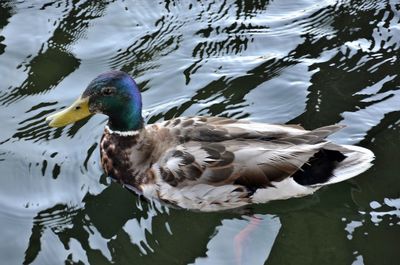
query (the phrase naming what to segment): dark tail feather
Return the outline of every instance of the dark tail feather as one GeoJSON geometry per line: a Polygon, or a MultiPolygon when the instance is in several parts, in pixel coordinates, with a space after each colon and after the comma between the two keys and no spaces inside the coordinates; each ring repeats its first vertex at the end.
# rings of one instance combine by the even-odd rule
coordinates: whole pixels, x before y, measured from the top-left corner
{"type": "Polygon", "coordinates": [[[308,162],[303,165],[300,170],[296,171],[292,176],[297,183],[301,185],[312,185],[324,183],[328,181],[332,176],[333,171],[336,167],[339,162],[343,161],[347,157],[340,152],[335,150],[322,149],[313,155],[308,162]]]}

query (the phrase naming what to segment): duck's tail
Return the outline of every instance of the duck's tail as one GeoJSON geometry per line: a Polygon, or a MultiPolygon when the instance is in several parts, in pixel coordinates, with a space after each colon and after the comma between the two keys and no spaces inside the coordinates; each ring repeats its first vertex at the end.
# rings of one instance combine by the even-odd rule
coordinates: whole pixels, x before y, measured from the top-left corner
{"type": "Polygon", "coordinates": [[[375,157],[372,151],[362,147],[350,145],[333,145],[332,143],[331,150],[340,151],[345,157],[342,161],[338,162],[335,168],[333,169],[332,174],[328,180],[322,183],[318,183],[311,186],[318,187],[332,184],[340,182],[349,179],[358,175],[370,168],[375,157]]]}

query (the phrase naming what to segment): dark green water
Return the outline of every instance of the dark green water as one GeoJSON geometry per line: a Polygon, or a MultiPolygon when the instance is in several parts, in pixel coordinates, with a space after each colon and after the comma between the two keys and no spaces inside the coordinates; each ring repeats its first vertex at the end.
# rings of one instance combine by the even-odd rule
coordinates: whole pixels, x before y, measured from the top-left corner
{"type": "Polygon", "coordinates": [[[313,1],[309,0],[177,1],[14,1],[0,0],[0,221],[0,264],[217,264],[278,264],[400,264],[400,62],[400,3],[396,1],[313,1]],[[325,188],[310,197],[254,206],[251,210],[261,221],[243,243],[240,252],[235,244],[238,233],[249,227],[250,219],[242,212],[196,213],[149,204],[106,178],[99,167],[98,144],[106,118],[98,116],[62,129],[49,129],[43,120],[47,115],[68,105],[83,91],[87,83],[98,74],[110,69],[122,69],[135,77],[142,90],[146,120],[151,123],[181,115],[217,115],[274,123],[298,123],[310,129],[334,123],[346,124],[346,128],[331,138],[342,144],[358,144],[372,150],[376,155],[375,165],[367,172],[349,181],[325,188]]]}

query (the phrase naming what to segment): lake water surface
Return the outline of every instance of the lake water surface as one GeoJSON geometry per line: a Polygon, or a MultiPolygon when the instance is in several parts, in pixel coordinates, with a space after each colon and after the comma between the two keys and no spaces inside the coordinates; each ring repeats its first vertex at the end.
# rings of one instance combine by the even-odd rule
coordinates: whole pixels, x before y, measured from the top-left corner
{"type": "Polygon", "coordinates": [[[400,21],[400,1],[266,0],[229,0],[187,1],[183,0],[93,1],[87,0],[25,1],[1,0],[0,5],[0,211],[0,264],[197,264],[250,264],[297,264],[400,264],[400,21]],[[371,149],[376,155],[374,166],[365,173],[351,180],[322,189],[312,196],[255,206],[250,209],[217,213],[198,213],[169,208],[144,201],[103,175],[99,163],[98,143],[106,120],[106,116],[96,116],[65,128],[53,129],[44,124],[46,116],[69,105],[95,76],[110,69],[119,69],[130,73],[137,81],[142,91],[145,119],[149,124],[182,115],[213,115],[247,119],[259,122],[300,124],[309,129],[335,123],[346,124],[346,128],[332,136],[332,140],[345,144],[357,144],[371,149]],[[238,237],[244,230],[249,236],[239,244],[238,237]]]}

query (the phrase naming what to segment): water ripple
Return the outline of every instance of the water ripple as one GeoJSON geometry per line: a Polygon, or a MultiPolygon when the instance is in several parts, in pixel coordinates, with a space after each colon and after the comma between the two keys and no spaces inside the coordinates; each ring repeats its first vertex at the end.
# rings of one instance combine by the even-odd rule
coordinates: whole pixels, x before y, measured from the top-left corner
{"type": "Polygon", "coordinates": [[[150,123],[182,115],[215,115],[278,123],[297,123],[309,128],[335,123],[347,124],[346,128],[331,137],[340,143],[358,143],[373,150],[377,157],[373,169],[357,178],[321,191],[311,197],[255,207],[250,210],[276,215],[263,215],[263,221],[253,238],[257,244],[245,249],[242,257],[254,264],[285,264],[300,260],[304,263],[343,264],[380,264],[379,256],[400,259],[393,247],[397,241],[395,230],[399,223],[398,206],[398,133],[400,129],[399,93],[400,6],[396,0],[363,1],[359,0],[285,1],[252,0],[194,1],[173,0],[157,1],[41,1],[6,1],[0,3],[0,111],[2,126],[0,133],[0,215],[1,235],[0,254],[8,264],[123,264],[127,263],[152,264],[190,264],[240,262],[233,246],[227,246],[225,235],[232,239],[250,223],[249,219],[235,213],[202,214],[167,208],[143,201],[103,175],[99,163],[98,143],[107,118],[95,116],[64,128],[54,129],[48,127],[44,120],[47,115],[66,107],[79,95],[94,76],[110,69],[120,69],[133,74],[142,91],[145,119],[150,123]],[[334,261],[326,260],[330,256],[335,256],[334,261]]]}

